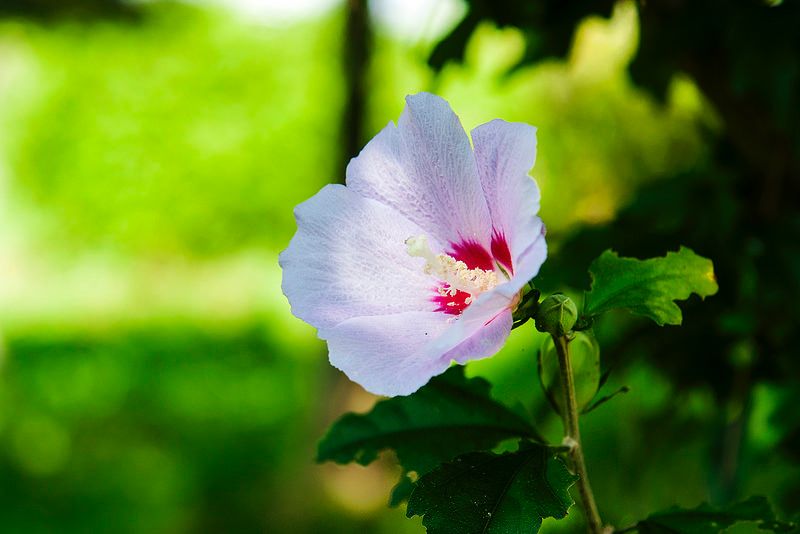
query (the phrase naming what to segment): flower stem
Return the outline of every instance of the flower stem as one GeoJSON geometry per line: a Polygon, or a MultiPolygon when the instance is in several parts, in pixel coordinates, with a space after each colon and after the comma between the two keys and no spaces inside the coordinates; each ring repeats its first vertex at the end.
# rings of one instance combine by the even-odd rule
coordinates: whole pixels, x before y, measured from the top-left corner
{"type": "Polygon", "coordinates": [[[563,416],[565,432],[565,440],[571,447],[569,455],[571,459],[573,468],[579,479],[577,483],[579,489],[588,531],[592,534],[603,534],[603,526],[592,491],[588,477],[581,442],[579,426],[579,417],[575,391],[574,378],[569,353],[568,340],[566,336],[552,336],[557,351],[564,398],[563,416]]]}

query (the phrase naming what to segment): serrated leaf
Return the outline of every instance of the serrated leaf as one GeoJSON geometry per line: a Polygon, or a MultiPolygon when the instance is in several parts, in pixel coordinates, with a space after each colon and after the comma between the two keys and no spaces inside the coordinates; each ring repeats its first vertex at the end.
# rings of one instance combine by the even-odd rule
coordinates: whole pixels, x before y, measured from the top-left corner
{"type": "Polygon", "coordinates": [[[619,257],[615,252],[608,250],[595,259],[589,269],[592,280],[591,290],[585,295],[584,315],[595,316],[613,309],[624,309],[650,318],[660,325],[668,324],[679,325],[682,320],[681,310],[673,301],[687,299],[693,293],[705,297],[715,294],[718,288],[711,261],[696,254],[686,247],[681,247],[678,252],[670,252],[664,257],[641,260],[634,258],[619,257]]]}
{"type": "Polygon", "coordinates": [[[415,471],[420,475],[431,470],[439,464],[465,452],[489,450],[503,440],[522,437],[531,438],[538,437],[532,425],[515,412],[490,397],[490,383],[480,378],[467,379],[463,373],[463,367],[457,365],[410,396],[396,397],[378,402],[368,414],[347,414],[334,423],[318,446],[318,462],[330,460],[340,463],[357,462],[365,466],[373,461],[383,449],[394,449],[405,472],[415,471]]]}
{"type": "Polygon", "coordinates": [[[794,525],[776,520],[773,510],[765,497],[761,496],[754,496],[743,501],[722,507],[716,507],[705,503],[693,509],[683,509],[676,507],[660,512],[655,513],[637,524],[636,529],[640,534],[716,534],[741,521],[757,522],[760,529],[775,532],[787,532],[794,528],[794,525]]]}
{"type": "Polygon", "coordinates": [[[492,453],[471,453],[461,456],[419,479],[408,503],[407,516],[421,515],[428,534],[517,534],[538,532],[543,519],[548,517],[563,518],[573,502],[568,489],[578,478],[569,472],[563,462],[544,446],[521,443],[519,451],[499,455],[492,453]]]}

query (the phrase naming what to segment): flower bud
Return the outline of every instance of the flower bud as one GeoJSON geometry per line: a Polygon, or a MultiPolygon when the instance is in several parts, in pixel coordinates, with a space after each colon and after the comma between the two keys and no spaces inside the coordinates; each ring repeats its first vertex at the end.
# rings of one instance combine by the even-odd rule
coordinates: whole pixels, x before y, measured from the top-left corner
{"type": "Polygon", "coordinates": [[[540,305],[535,318],[535,325],[538,331],[549,333],[554,336],[558,337],[562,336],[571,331],[577,321],[578,315],[577,307],[571,299],[565,295],[560,293],[556,293],[544,299],[540,305]]]}

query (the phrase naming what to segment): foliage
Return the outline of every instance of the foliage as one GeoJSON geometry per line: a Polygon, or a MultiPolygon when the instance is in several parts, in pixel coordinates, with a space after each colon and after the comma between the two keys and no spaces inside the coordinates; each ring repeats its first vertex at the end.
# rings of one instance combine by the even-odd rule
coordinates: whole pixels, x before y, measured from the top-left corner
{"type": "Polygon", "coordinates": [[[684,509],[676,507],[652,514],[646,519],[637,523],[635,528],[638,533],[645,534],[716,534],[741,521],[758,522],[759,530],[777,532],[787,532],[794,529],[793,524],[776,521],[774,513],[767,500],[763,497],[752,497],[746,500],[721,507],[712,506],[706,503],[692,509],[684,509]]]}
{"type": "MultiPolygon", "coordinates": [[[[693,168],[678,172],[664,169],[660,181],[643,187],[613,221],[575,230],[545,265],[536,285],[546,292],[587,286],[583,267],[609,244],[627,256],[648,257],[684,244],[712,258],[721,286],[718,296],[701,306],[690,302],[683,310],[686,326],[678,330],[656,330],[636,321],[617,321],[614,328],[598,333],[611,366],[623,367],[645,358],[667,375],[683,396],[699,395],[710,386],[717,411],[737,414],[730,422],[719,422],[696,432],[713,440],[714,455],[729,456],[740,450],[741,456],[709,471],[713,496],[723,502],[739,497],[747,481],[757,480],[759,468],[772,457],[772,451],[747,447],[747,440],[733,429],[750,427],[754,412],[748,409],[756,390],[781,391],[792,387],[799,371],[796,348],[800,343],[795,302],[800,298],[800,222],[797,209],[800,197],[800,130],[791,126],[800,118],[800,67],[796,51],[800,45],[800,3],[783,1],[722,4],[711,0],[691,1],[637,3],[640,24],[639,49],[629,68],[633,81],[659,98],[667,97],[678,79],[692,79],[719,128],[710,128],[704,139],[711,152],[693,168]]],[[[469,1],[467,16],[430,58],[435,67],[463,59],[467,36],[484,20],[518,28],[526,40],[524,63],[564,55],[573,36],[572,31],[583,17],[608,14],[609,3],[564,7],[556,2],[541,2],[523,14],[515,3],[469,1]]],[[[779,449],[793,459],[798,423],[791,416],[774,421],[783,429],[779,449]]],[[[785,507],[797,509],[800,486],[795,482],[785,489],[785,507]]]]}
{"type": "MultiPolygon", "coordinates": [[[[506,438],[535,434],[532,427],[488,396],[489,384],[479,378],[466,381],[460,367],[452,369],[409,396],[380,401],[368,415],[347,414],[335,424],[320,443],[318,459],[369,464],[383,448],[394,448],[405,473],[390,497],[390,504],[397,504],[410,492],[407,516],[422,515],[429,534],[465,532],[537,532],[545,517],[564,518],[572,502],[568,489],[579,477],[570,473],[554,453],[557,447],[521,442],[518,452],[497,455],[489,450],[506,438]],[[420,476],[416,483],[407,476],[412,470],[420,476]]],[[[695,290],[707,295],[716,291],[711,262],[684,248],[678,253],[644,261],[619,258],[607,252],[592,264],[593,286],[587,297],[587,309],[596,314],[618,307],[642,310],[658,319],[678,299],[695,290]]],[[[573,432],[567,421],[574,421],[595,396],[601,383],[599,349],[592,336],[582,331],[571,332],[575,315],[564,328],[563,310],[577,310],[567,295],[555,295],[523,308],[539,327],[543,322],[539,314],[555,316],[552,340],[541,349],[539,357],[539,377],[553,408],[564,417],[566,432],[573,432]],[[574,360],[562,360],[562,353],[553,346],[574,354],[574,360]],[[569,368],[568,379],[563,379],[564,368],[569,368]]],[[[577,432],[565,436],[566,453],[571,456],[580,444],[577,432]]],[[[582,456],[571,457],[576,472],[583,475],[582,456]]],[[[539,291],[530,291],[525,297],[539,299],[539,291]]],[[[606,401],[603,397],[594,406],[606,401]]]]}
{"type": "Polygon", "coordinates": [[[590,14],[610,15],[614,2],[608,0],[592,3],[590,7],[582,5],[565,6],[556,2],[521,3],[510,0],[487,2],[473,0],[468,3],[467,14],[457,26],[436,45],[429,58],[429,64],[436,69],[440,69],[451,59],[462,59],[469,39],[482,21],[490,21],[501,27],[514,26],[525,29],[525,53],[521,61],[530,62],[550,56],[562,56],[566,54],[575,28],[580,19],[590,14]],[[536,31],[540,29],[547,31],[536,31]]]}
{"type": "Polygon", "coordinates": [[[521,416],[493,400],[489,394],[490,384],[481,378],[466,379],[460,365],[435,378],[413,395],[379,401],[370,412],[364,415],[346,414],[333,425],[319,444],[318,461],[332,460],[340,463],[357,462],[365,466],[375,460],[382,449],[394,449],[405,472],[427,473],[439,464],[465,452],[489,450],[505,439],[537,436],[536,430],[521,416]]]}
{"type": "Polygon", "coordinates": [[[119,18],[129,20],[136,20],[139,13],[138,5],[121,0],[5,0],[0,7],[0,15],[6,14],[23,15],[46,19],[54,19],[59,17],[70,18],[119,18]]]}
{"type": "MultiPolygon", "coordinates": [[[[152,532],[169,530],[179,521],[216,531],[288,529],[296,523],[287,518],[265,517],[255,495],[282,492],[288,498],[313,484],[312,478],[296,477],[294,487],[279,489],[287,473],[309,461],[310,448],[287,448],[285,442],[299,442],[305,432],[299,427],[287,428],[287,424],[307,412],[317,385],[310,379],[309,364],[281,357],[289,350],[286,343],[259,324],[225,328],[171,323],[108,333],[66,332],[47,330],[9,335],[0,386],[2,405],[0,476],[2,483],[4,529],[11,532],[81,531],[152,532]]],[[[304,522],[324,521],[317,515],[304,522]]]]}
{"type": "MultiPolygon", "coordinates": [[[[43,231],[47,241],[71,250],[90,247],[134,255],[212,257],[252,247],[279,249],[289,240],[293,214],[283,206],[298,204],[336,173],[337,103],[342,99],[335,53],[329,43],[336,41],[337,20],[329,20],[268,33],[187,6],[155,4],[146,9],[142,24],[120,24],[92,29],[64,23],[51,28],[26,27],[25,46],[35,54],[33,67],[20,72],[2,92],[8,99],[28,98],[20,109],[5,109],[0,117],[17,118],[14,136],[3,140],[15,178],[12,191],[24,201],[46,208],[43,231]],[[306,102],[323,102],[327,104],[307,109],[306,102]]],[[[4,33],[14,36],[16,26],[6,21],[4,33]]]]}
{"type": "Polygon", "coordinates": [[[537,533],[543,519],[548,517],[563,518],[573,502],[568,490],[576,479],[560,459],[554,457],[551,451],[540,445],[521,443],[518,452],[500,454],[486,453],[471,453],[459,457],[420,479],[409,501],[407,515],[424,515],[423,523],[430,534],[501,534],[513,532],[537,533]]]}
{"type": "Polygon", "coordinates": [[[693,292],[703,297],[715,294],[718,289],[711,261],[696,254],[683,246],[677,253],[669,253],[663,258],[656,258],[642,261],[631,258],[621,258],[613,251],[606,251],[590,265],[589,272],[592,278],[592,287],[585,297],[584,313],[590,317],[618,308],[649,317],[660,326],[665,324],[680,325],[682,318],[680,310],[673,300],[686,300],[693,292]]]}

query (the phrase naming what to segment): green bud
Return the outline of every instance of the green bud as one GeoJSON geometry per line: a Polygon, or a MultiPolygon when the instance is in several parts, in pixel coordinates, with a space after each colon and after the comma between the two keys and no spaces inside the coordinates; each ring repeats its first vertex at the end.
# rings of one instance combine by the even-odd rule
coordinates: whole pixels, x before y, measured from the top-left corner
{"type": "Polygon", "coordinates": [[[578,318],[578,314],[577,307],[571,299],[565,295],[560,293],[556,293],[543,300],[539,307],[535,317],[535,326],[539,331],[548,333],[559,338],[572,330],[578,318]]]}
{"type": "Polygon", "coordinates": [[[529,283],[524,286],[520,294],[520,301],[513,313],[513,320],[517,325],[522,324],[535,316],[540,294],[539,290],[536,289],[529,283]]]}

